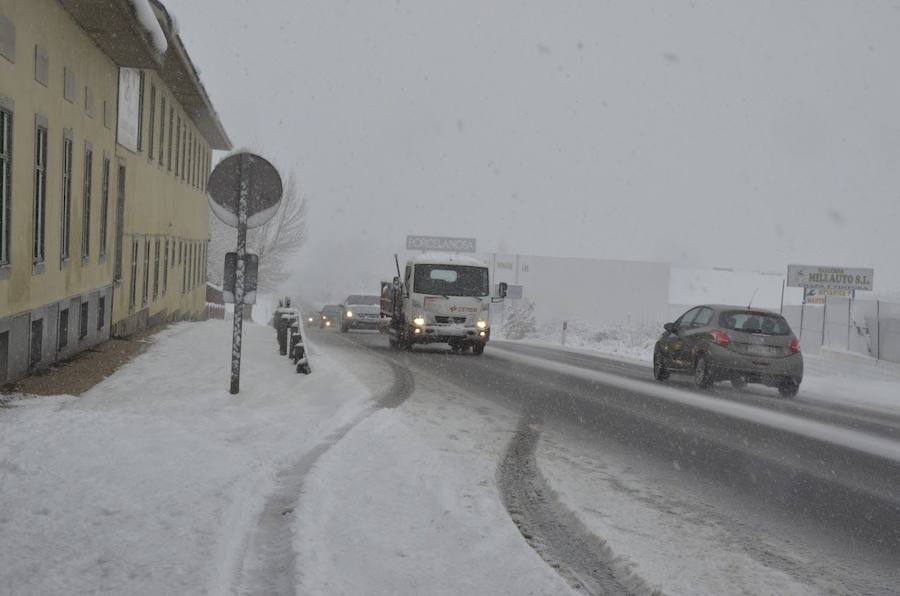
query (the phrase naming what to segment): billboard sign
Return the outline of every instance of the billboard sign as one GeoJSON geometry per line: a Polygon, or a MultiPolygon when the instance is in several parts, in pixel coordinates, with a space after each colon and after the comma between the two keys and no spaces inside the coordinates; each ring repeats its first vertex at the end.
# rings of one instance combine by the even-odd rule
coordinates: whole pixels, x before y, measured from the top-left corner
{"type": "Polygon", "coordinates": [[[519,285],[509,284],[507,287],[507,293],[506,298],[511,299],[523,299],[523,286],[519,285]]]}
{"type": "Polygon", "coordinates": [[[411,236],[407,236],[406,246],[407,250],[428,251],[455,252],[476,253],[476,239],[472,238],[439,237],[427,236],[411,236]]]}
{"type": "Polygon", "coordinates": [[[121,67],[119,72],[117,142],[124,147],[134,152],[138,152],[138,144],[140,120],[141,71],[138,69],[121,67]]]}
{"type": "Polygon", "coordinates": [[[873,288],[874,270],[869,268],[853,268],[799,265],[788,265],[787,278],[787,286],[838,290],[858,290],[871,291],[873,288]]]}
{"type": "Polygon", "coordinates": [[[810,287],[805,289],[804,294],[804,300],[805,304],[810,304],[825,305],[826,299],[833,298],[848,298],[852,296],[852,290],[836,289],[826,289],[810,287]]]}

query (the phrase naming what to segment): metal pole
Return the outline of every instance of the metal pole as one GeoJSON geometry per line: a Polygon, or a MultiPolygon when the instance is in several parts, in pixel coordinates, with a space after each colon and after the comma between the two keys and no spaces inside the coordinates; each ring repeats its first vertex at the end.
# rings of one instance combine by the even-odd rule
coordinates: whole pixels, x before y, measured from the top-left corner
{"type": "Polygon", "coordinates": [[[779,313],[783,315],[784,299],[786,281],[783,279],[782,283],[781,298],[780,308],[779,313]]]}
{"type": "Polygon", "coordinates": [[[806,289],[804,286],[803,291],[803,300],[801,304],[800,327],[798,340],[802,342],[804,315],[806,299],[806,289]]]}
{"type": "Polygon", "coordinates": [[[880,360],[881,348],[881,331],[880,308],[880,300],[876,300],[876,334],[877,332],[876,341],[876,359],[880,360]]]}
{"type": "Polygon", "coordinates": [[[240,191],[238,205],[238,220],[237,257],[235,287],[235,302],[233,322],[232,355],[230,394],[239,394],[242,336],[244,287],[245,261],[247,229],[249,181],[249,168],[248,157],[245,153],[241,156],[240,169],[240,191]]]}
{"type": "Polygon", "coordinates": [[[825,346],[826,335],[827,327],[826,329],[827,313],[828,296],[826,293],[823,308],[822,336],[820,346],[825,346]]]}
{"type": "Polygon", "coordinates": [[[850,352],[851,330],[851,319],[852,315],[851,311],[852,307],[852,302],[853,298],[851,293],[851,295],[848,299],[848,310],[847,333],[847,351],[850,352]]]}

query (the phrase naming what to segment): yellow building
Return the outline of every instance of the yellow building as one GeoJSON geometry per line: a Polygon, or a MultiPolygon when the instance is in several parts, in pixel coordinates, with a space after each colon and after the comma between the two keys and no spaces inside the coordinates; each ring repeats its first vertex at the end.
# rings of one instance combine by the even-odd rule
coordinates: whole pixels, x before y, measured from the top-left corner
{"type": "Polygon", "coordinates": [[[167,320],[204,318],[208,213],[205,186],[211,164],[211,149],[230,150],[229,140],[163,5],[155,0],[0,0],[0,383],[7,382],[106,339],[167,320]]]}

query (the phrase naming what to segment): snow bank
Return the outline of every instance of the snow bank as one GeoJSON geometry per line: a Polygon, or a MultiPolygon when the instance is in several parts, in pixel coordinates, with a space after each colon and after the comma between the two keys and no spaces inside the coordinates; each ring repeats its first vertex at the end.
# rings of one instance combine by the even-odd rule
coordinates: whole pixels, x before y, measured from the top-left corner
{"type": "Polygon", "coordinates": [[[662,324],[612,325],[598,326],[582,321],[568,321],[566,330],[564,347],[562,341],[562,322],[545,323],[539,326],[537,332],[529,335],[520,341],[527,343],[587,350],[601,354],[642,362],[651,362],[654,344],[661,334],[662,324]]]}
{"type": "Polygon", "coordinates": [[[315,349],[314,375],[297,375],[287,359],[279,356],[272,328],[245,324],[241,394],[233,397],[228,392],[231,322],[209,321],[175,325],[157,335],[153,347],[78,399],[68,396],[14,400],[10,409],[0,411],[0,592],[46,594],[100,592],[137,594],[228,593],[236,576],[249,530],[255,525],[267,495],[274,490],[277,470],[296,462],[332,432],[357,417],[370,403],[369,393],[323,350],[315,349]]]}

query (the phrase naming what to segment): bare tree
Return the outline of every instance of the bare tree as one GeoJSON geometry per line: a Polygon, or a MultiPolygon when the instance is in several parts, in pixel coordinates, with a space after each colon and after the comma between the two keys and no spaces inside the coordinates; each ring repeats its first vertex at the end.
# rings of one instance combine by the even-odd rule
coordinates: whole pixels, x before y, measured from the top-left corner
{"type": "MultiPolygon", "coordinates": [[[[301,194],[295,174],[291,173],[288,177],[284,189],[283,196],[275,216],[267,223],[259,227],[248,231],[247,250],[259,256],[259,269],[258,286],[260,292],[270,293],[278,290],[280,285],[288,278],[290,271],[288,266],[291,258],[299,249],[305,240],[307,207],[305,199],[301,194]]],[[[208,269],[210,282],[220,285],[222,280],[225,253],[235,250],[236,240],[236,230],[226,225],[210,212],[210,243],[208,269]]]]}

